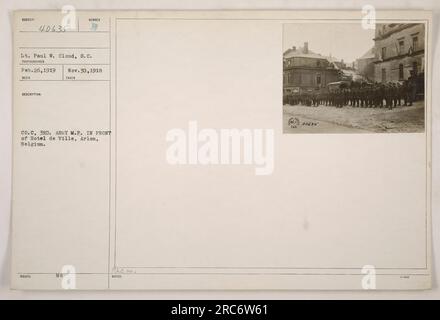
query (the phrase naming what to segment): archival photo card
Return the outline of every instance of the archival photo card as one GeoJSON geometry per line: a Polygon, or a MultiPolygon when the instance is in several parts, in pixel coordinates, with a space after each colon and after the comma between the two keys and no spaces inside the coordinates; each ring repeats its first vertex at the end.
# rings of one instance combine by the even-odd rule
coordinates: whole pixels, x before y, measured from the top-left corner
{"type": "Polygon", "coordinates": [[[30,11],[14,12],[13,148],[11,288],[27,290],[419,290],[431,288],[431,56],[431,13],[422,11],[377,11],[375,18],[366,19],[361,11],[74,11],[30,11]]]}

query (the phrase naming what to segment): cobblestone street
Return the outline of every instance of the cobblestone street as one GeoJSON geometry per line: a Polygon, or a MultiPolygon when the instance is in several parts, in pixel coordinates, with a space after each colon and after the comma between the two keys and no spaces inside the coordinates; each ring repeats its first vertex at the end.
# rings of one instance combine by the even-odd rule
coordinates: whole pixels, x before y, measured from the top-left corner
{"type": "Polygon", "coordinates": [[[410,106],[399,106],[391,110],[384,108],[356,108],[349,106],[338,108],[331,106],[320,106],[316,107],[295,105],[297,106],[283,105],[283,121],[284,133],[318,133],[375,132],[424,132],[425,109],[424,105],[424,101],[419,101],[410,106]]]}

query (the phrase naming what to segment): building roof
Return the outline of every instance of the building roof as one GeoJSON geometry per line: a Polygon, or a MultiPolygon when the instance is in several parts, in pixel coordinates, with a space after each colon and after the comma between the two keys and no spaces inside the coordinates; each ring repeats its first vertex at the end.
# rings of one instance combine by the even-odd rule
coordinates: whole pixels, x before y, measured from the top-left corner
{"type": "Polygon", "coordinates": [[[372,40],[381,40],[386,38],[393,34],[401,31],[405,29],[413,27],[419,25],[424,25],[421,23],[393,23],[389,24],[377,24],[376,27],[375,38],[372,40]]]}
{"type": "Polygon", "coordinates": [[[295,57],[296,58],[311,58],[316,59],[327,60],[327,58],[316,53],[310,52],[308,53],[298,52],[298,50],[296,51],[292,51],[284,55],[284,58],[288,59],[291,58],[295,57]]]}
{"type": "Polygon", "coordinates": [[[345,69],[345,64],[343,60],[339,60],[335,57],[318,54],[308,49],[306,54],[304,51],[305,51],[303,47],[294,47],[286,50],[283,54],[283,58],[287,59],[295,57],[304,58],[310,58],[315,59],[324,60],[328,61],[329,65],[336,69],[345,69]]]}
{"type": "Polygon", "coordinates": [[[291,53],[283,57],[288,58],[296,57],[307,58],[312,58],[317,59],[328,60],[326,57],[319,54],[311,53],[306,53],[308,54],[302,53],[291,53]]]}
{"type": "Polygon", "coordinates": [[[304,49],[303,47],[299,47],[295,49],[295,50],[291,48],[285,51],[283,55],[284,58],[289,58],[296,57],[307,58],[324,59],[328,60],[327,57],[321,55],[308,50],[308,53],[304,53],[304,49]]]}
{"type": "Polygon", "coordinates": [[[359,58],[358,59],[358,60],[369,59],[375,58],[374,47],[371,48],[364,54],[359,58]]]}

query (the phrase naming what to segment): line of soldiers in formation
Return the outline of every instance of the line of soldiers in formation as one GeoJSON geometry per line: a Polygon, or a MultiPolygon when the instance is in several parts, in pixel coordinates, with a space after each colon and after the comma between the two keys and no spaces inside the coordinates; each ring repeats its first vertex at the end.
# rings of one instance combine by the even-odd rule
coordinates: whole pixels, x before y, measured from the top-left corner
{"type": "Polygon", "coordinates": [[[333,106],[340,108],[347,105],[354,107],[368,108],[375,107],[392,109],[397,106],[411,106],[415,99],[416,93],[416,84],[412,81],[406,81],[402,83],[385,83],[363,84],[359,86],[352,86],[345,88],[340,88],[332,91],[324,92],[316,92],[295,94],[287,95],[285,103],[292,105],[320,106],[318,105],[333,106]]]}

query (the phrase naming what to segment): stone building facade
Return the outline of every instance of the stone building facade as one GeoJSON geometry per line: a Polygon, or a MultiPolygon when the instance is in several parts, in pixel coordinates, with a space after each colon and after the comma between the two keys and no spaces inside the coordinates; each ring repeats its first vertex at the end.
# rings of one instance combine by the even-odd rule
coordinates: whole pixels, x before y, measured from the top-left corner
{"type": "Polygon", "coordinates": [[[374,47],[368,50],[364,55],[357,59],[356,58],[355,66],[358,73],[360,75],[364,77],[369,81],[374,81],[375,79],[375,67],[374,63],[376,59],[374,47]]]}
{"type": "Polygon", "coordinates": [[[378,82],[393,82],[407,80],[411,75],[412,70],[417,76],[424,75],[424,56],[425,34],[425,28],[424,24],[378,24],[376,27],[374,42],[375,40],[375,45],[374,80],[378,82]]]}
{"type": "Polygon", "coordinates": [[[298,93],[318,91],[326,87],[327,84],[333,82],[338,81],[340,77],[340,72],[326,57],[309,51],[307,41],[302,48],[293,47],[285,51],[283,57],[283,92],[285,95],[298,93]]]}

